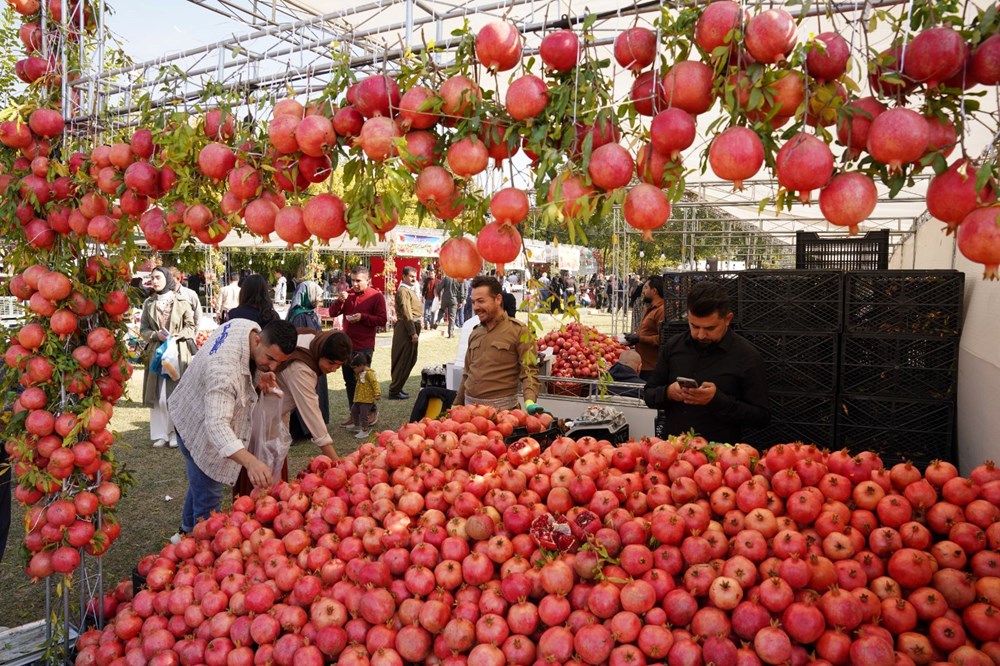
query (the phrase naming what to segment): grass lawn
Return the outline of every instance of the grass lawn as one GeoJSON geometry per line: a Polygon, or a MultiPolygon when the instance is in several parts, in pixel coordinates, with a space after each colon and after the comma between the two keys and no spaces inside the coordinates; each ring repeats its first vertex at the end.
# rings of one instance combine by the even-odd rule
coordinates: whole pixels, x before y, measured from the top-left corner
{"type": "MultiPolygon", "coordinates": [[[[152,449],[149,437],[148,410],[135,400],[141,397],[142,368],[136,370],[130,382],[128,396],[116,407],[112,425],[118,436],[114,451],[137,481],[128,494],[119,504],[118,515],[122,525],[122,534],[104,558],[105,586],[109,591],[118,582],[128,577],[141,557],[160,548],[177,529],[187,484],[182,456],[176,449],[152,449]]],[[[23,571],[18,550],[23,537],[22,512],[15,502],[8,545],[0,567],[0,626],[18,626],[44,617],[44,585],[31,583],[23,571]]],[[[423,367],[454,361],[458,340],[445,337],[440,326],[436,331],[425,331],[421,336],[418,361],[405,389],[411,396],[410,400],[396,401],[382,400],[379,405],[380,419],[377,429],[396,428],[409,419],[414,399],[419,390],[420,372],[423,367]]],[[[331,407],[331,429],[338,452],[343,456],[354,450],[358,443],[353,434],[337,425],[347,416],[347,404],[342,375],[338,372],[328,375],[331,407]]],[[[381,381],[383,396],[387,396],[390,377],[390,349],[392,332],[378,335],[373,367],[381,381]]],[[[314,454],[315,448],[308,439],[294,443],[289,455],[289,474],[294,477],[314,454]]],[[[583,321],[610,332],[611,315],[603,314],[583,316],[583,321]]],[[[556,328],[559,322],[543,315],[543,330],[556,328]]]]}

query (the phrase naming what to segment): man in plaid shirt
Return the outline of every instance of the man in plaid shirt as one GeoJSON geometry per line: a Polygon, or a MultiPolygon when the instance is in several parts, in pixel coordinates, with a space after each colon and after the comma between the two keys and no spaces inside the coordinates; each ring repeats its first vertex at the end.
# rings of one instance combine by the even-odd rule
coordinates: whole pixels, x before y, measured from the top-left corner
{"type": "Polygon", "coordinates": [[[234,319],[217,328],[192,360],[180,382],[168,400],[168,408],[176,430],[179,448],[185,460],[189,485],[185,498],[181,527],[183,533],[191,532],[196,522],[221,509],[222,484],[233,485],[244,467],[254,487],[272,484],[270,468],[250,453],[244,445],[250,438],[253,409],[260,391],[272,390],[277,384],[273,370],[296,348],[297,332],[292,323],[282,320],[271,321],[263,330],[252,320],[234,319]]]}

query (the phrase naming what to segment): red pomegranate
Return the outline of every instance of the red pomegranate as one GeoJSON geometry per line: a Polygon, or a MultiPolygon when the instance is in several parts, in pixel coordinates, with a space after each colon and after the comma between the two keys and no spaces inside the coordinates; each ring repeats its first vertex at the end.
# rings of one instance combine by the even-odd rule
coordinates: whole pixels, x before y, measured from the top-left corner
{"type": "Polygon", "coordinates": [[[917,161],[924,155],[929,139],[929,128],[925,118],[915,111],[900,106],[884,112],[874,119],[869,130],[866,148],[873,158],[889,167],[890,172],[898,172],[902,165],[917,161]]]}
{"type": "Polygon", "coordinates": [[[374,161],[383,161],[396,154],[395,139],[402,135],[398,124],[390,118],[382,116],[377,116],[366,119],[359,135],[355,141],[361,148],[365,155],[374,161]]]}
{"type": "Polygon", "coordinates": [[[357,136],[360,132],[364,122],[364,117],[352,106],[348,106],[340,109],[335,113],[332,120],[335,131],[340,136],[349,138],[357,136]]]}
{"type": "Polygon", "coordinates": [[[613,47],[614,58],[621,67],[637,72],[650,65],[655,60],[657,43],[655,33],[646,28],[640,27],[634,27],[621,32],[615,39],[613,47]]]}
{"type": "Polygon", "coordinates": [[[845,105],[837,126],[838,141],[848,149],[848,155],[850,159],[857,159],[863,150],[867,149],[867,139],[871,124],[874,119],[886,110],[886,106],[873,97],[864,97],[845,105]]]}
{"type": "Polygon", "coordinates": [[[472,278],[482,270],[482,259],[478,253],[475,243],[467,237],[463,236],[449,239],[442,245],[439,257],[439,261],[442,271],[447,275],[457,280],[462,280],[472,278]]]}
{"type": "Polygon", "coordinates": [[[764,121],[770,114],[772,109],[776,108],[771,123],[772,127],[776,127],[783,123],[783,119],[789,118],[798,114],[804,103],[806,91],[805,77],[799,72],[792,70],[782,74],[767,86],[772,99],[770,104],[765,97],[760,108],[752,110],[747,115],[754,121],[764,121]]]}
{"type": "Polygon", "coordinates": [[[714,70],[708,65],[699,61],[688,60],[676,63],[662,78],[659,99],[665,107],[671,107],[681,109],[693,115],[697,115],[706,111],[711,107],[715,100],[712,90],[714,79],[714,70]]]}
{"type": "Polygon", "coordinates": [[[268,126],[268,138],[269,142],[278,153],[285,154],[291,154],[297,152],[299,148],[295,135],[295,131],[299,123],[299,119],[291,115],[280,115],[272,118],[268,126]]]}
{"type": "Polygon", "coordinates": [[[591,185],[585,184],[581,177],[570,172],[563,172],[550,183],[546,199],[551,203],[557,204],[564,217],[577,218],[585,214],[588,216],[591,209],[591,196],[597,192],[591,185]]]}
{"type": "Polygon", "coordinates": [[[227,142],[232,138],[235,127],[235,120],[232,114],[225,112],[222,109],[216,108],[208,111],[205,115],[204,134],[213,140],[227,142]]]}
{"type": "Polygon", "coordinates": [[[509,127],[496,120],[488,120],[483,123],[482,137],[490,157],[494,160],[495,168],[502,169],[502,162],[518,152],[520,147],[518,134],[514,133],[506,136],[509,127]]]}
{"type": "Polygon", "coordinates": [[[824,217],[833,225],[847,227],[852,236],[858,232],[858,224],[868,218],[874,210],[878,199],[877,189],[872,179],[867,175],[855,172],[848,172],[835,175],[826,187],[821,190],[819,197],[819,205],[824,217]]]}
{"type": "Polygon", "coordinates": [[[717,48],[731,45],[734,30],[739,28],[741,24],[741,19],[745,19],[747,15],[741,8],[740,4],[731,0],[720,0],[707,5],[699,18],[695,28],[695,41],[701,50],[713,56],[717,48]]]}
{"type": "Polygon", "coordinates": [[[202,173],[208,177],[218,181],[226,177],[231,169],[235,166],[235,156],[231,148],[222,143],[214,142],[207,145],[198,153],[198,166],[202,173]]]}
{"type": "Polygon", "coordinates": [[[579,57],[579,39],[574,31],[566,29],[549,33],[543,38],[539,48],[539,54],[544,65],[550,70],[557,72],[567,72],[576,67],[579,57]]]}
{"type": "Polygon", "coordinates": [[[646,183],[640,183],[633,187],[626,195],[623,207],[623,214],[627,223],[631,226],[642,231],[643,240],[652,240],[652,230],[662,227],[669,218],[671,210],[671,204],[665,193],[659,187],[646,183]]]}
{"type": "Polygon", "coordinates": [[[994,34],[982,41],[972,54],[970,59],[968,73],[972,79],[982,85],[989,86],[997,85],[1000,81],[1000,34],[994,34]]]}
{"type": "Polygon", "coordinates": [[[678,176],[682,173],[683,168],[680,162],[670,160],[669,156],[658,151],[650,144],[644,144],[638,151],[636,161],[636,168],[637,176],[643,181],[659,187],[666,187],[677,180],[678,176]]]}
{"type": "Polygon", "coordinates": [[[439,114],[431,109],[437,99],[437,95],[429,88],[417,85],[410,88],[403,94],[399,102],[399,117],[403,123],[408,123],[409,129],[428,129],[437,123],[439,114]]]}
{"type": "Polygon", "coordinates": [[[794,19],[789,13],[779,9],[768,9],[750,18],[746,24],[744,37],[747,50],[757,63],[770,64],[781,62],[791,52],[797,41],[797,27],[794,19]]]}
{"type": "Polygon", "coordinates": [[[709,164],[714,174],[721,179],[733,181],[735,190],[743,190],[743,180],[753,177],[759,170],[764,161],[764,147],[759,137],[752,129],[736,126],[727,129],[714,138],[709,149],[709,164]]]}
{"type": "Polygon", "coordinates": [[[302,209],[302,222],[309,233],[323,240],[327,240],[338,237],[346,231],[345,208],[343,201],[334,194],[323,193],[312,197],[302,209]]]}
{"type": "Polygon", "coordinates": [[[288,243],[289,247],[303,243],[310,238],[310,234],[303,221],[303,210],[298,206],[290,205],[279,210],[275,218],[275,231],[280,238],[288,243]]]}
{"type": "Polygon", "coordinates": [[[530,209],[530,203],[527,195],[523,190],[509,186],[498,191],[491,197],[490,210],[495,220],[501,223],[512,224],[518,224],[526,218],[530,209]]]}
{"type": "Polygon", "coordinates": [[[595,186],[607,191],[626,186],[631,180],[634,169],[634,162],[628,151],[617,143],[609,143],[601,146],[592,152],[588,168],[588,172],[595,186]]]}
{"type": "Polygon", "coordinates": [[[549,100],[549,94],[548,87],[542,79],[530,74],[526,74],[513,81],[508,88],[505,97],[505,105],[509,115],[516,121],[529,120],[536,117],[543,112],[549,100]]]}
{"type": "Polygon", "coordinates": [[[984,264],[984,280],[998,280],[998,266],[1000,266],[1000,206],[993,205],[978,208],[969,214],[960,225],[956,234],[959,249],[965,257],[971,261],[984,264]]]}
{"type": "Polygon", "coordinates": [[[692,145],[696,136],[697,130],[695,119],[691,114],[678,108],[669,108],[655,115],[650,127],[650,139],[655,149],[664,154],[669,155],[670,159],[677,159],[681,151],[686,149],[692,145]]]}
{"type": "Polygon", "coordinates": [[[637,113],[643,116],[654,116],[654,106],[657,96],[654,90],[660,88],[659,82],[653,70],[641,73],[634,81],[630,91],[630,99],[637,113]]]}
{"type": "Polygon", "coordinates": [[[881,52],[869,65],[869,84],[873,92],[884,97],[896,98],[914,87],[914,83],[902,73],[902,67],[903,45],[896,45],[881,52]]]}
{"type": "Polygon", "coordinates": [[[65,127],[61,112],[53,109],[39,108],[32,112],[29,118],[29,126],[34,133],[40,136],[47,137],[52,137],[61,135],[65,127]]]}
{"type": "Polygon", "coordinates": [[[477,35],[475,44],[476,56],[480,63],[492,72],[507,71],[514,68],[521,61],[522,45],[522,38],[519,30],[512,22],[500,20],[489,23],[481,29],[477,35]]]}
{"type": "Polygon", "coordinates": [[[483,260],[496,264],[497,274],[504,274],[504,265],[515,260],[520,252],[522,243],[520,234],[513,225],[494,221],[482,227],[477,238],[476,247],[483,260]]]}
{"type": "Polygon", "coordinates": [[[848,94],[846,88],[838,81],[831,81],[825,84],[814,86],[810,94],[808,106],[805,115],[806,124],[813,127],[820,126],[826,127],[834,124],[837,120],[839,111],[848,100],[848,94]]]}
{"type": "Polygon", "coordinates": [[[950,166],[948,170],[932,178],[928,186],[926,197],[928,212],[937,219],[947,224],[946,231],[949,235],[955,232],[966,217],[979,206],[991,203],[996,200],[996,194],[988,182],[977,193],[975,186],[978,171],[968,160],[960,159],[950,166]]]}
{"type": "Polygon", "coordinates": [[[414,194],[421,203],[428,207],[437,204],[442,204],[452,199],[456,191],[454,179],[450,173],[441,166],[432,165],[422,170],[418,175],[414,184],[414,194]]]}
{"type": "Polygon", "coordinates": [[[906,46],[903,67],[904,74],[917,83],[924,83],[931,88],[959,73],[969,55],[969,49],[962,36],[951,27],[943,26],[924,30],[913,38],[906,46]]]}
{"type": "Polygon", "coordinates": [[[953,151],[958,141],[957,133],[953,124],[945,117],[925,116],[928,124],[929,136],[928,143],[925,154],[940,152],[944,157],[948,157],[953,151]]]}
{"type": "Polygon", "coordinates": [[[821,83],[839,78],[845,73],[850,56],[850,48],[847,42],[838,32],[824,32],[816,36],[807,47],[806,65],[809,75],[821,83]]]}
{"type": "Polygon", "coordinates": [[[251,202],[246,206],[243,216],[248,230],[267,239],[274,230],[275,218],[278,212],[278,206],[268,199],[260,198],[251,202]]]}
{"type": "Polygon", "coordinates": [[[317,157],[324,156],[326,147],[333,145],[336,141],[336,134],[331,120],[321,115],[309,115],[301,120],[295,130],[295,137],[301,152],[308,156],[317,157]]]}
{"type": "Polygon", "coordinates": [[[440,157],[437,150],[437,136],[426,130],[409,131],[405,136],[406,145],[402,154],[405,166],[411,171],[415,173],[437,161],[440,157]]]}
{"type": "Polygon", "coordinates": [[[465,117],[471,114],[473,107],[483,98],[478,85],[470,79],[461,75],[455,75],[446,80],[441,86],[439,94],[442,100],[441,107],[442,114],[454,117],[465,117]]]}
{"type": "Polygon", "coordinates": [[[462,178],[468,178],[484,171],[488,165],[489,154],[484,143],[474,135],[470,135],[451,144],[447,150],[446,159],[449,166],[454,174],[462,178]]]}
{"type": "Polygon", "coordinates": [[[829,146],[817,137],[804,133],[798,133],[786,142],[779,151],[776,157],[776,173],[779,184],[785,189],[799,192],[799,198],[802,203],[810,203],[810,191],[825,186],[832,175],[834,158],[829,146]]]}
{"type": "Polygon", "coordinates": [[[156,196],[160,190],[160,172],[153,165],[146,162],[135,162],[128,167],[124,174],[124,182],[127,188],[139,195],[144,196],[156,196]]]}
{"type": "Polygon", "coordinates": [[[284,115],[292,117],[297,120],[301,120],[305,114],[305,109],[302,104],[293,98],[286,98],[277,102],[273,108],[272,113],[272,117],[278,117],[284,115]]]}
{"type": "Polygon", "coordinates": [[[388,75],[374,75],[361,80],[356,84],[353,97],[353,106],[366,118],[372,118],[376,116],[392,116],[399,107],[400,99],[400,92],[396,81],[388,75]]]}

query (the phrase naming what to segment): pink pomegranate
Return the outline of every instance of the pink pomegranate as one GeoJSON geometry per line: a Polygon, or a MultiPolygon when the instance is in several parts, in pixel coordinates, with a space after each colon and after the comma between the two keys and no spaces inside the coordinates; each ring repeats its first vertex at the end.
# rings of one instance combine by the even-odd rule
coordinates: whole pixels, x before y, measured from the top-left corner
{"type": "Polygon", "coordinates": [[[741,26],[741,19],[745,18],[746,13],[741,10],[740,4],[731,0],[720,0],[707,5],[699,18],[695,28],[695,42],[705,52],[714,56],[714,51],[719,47],[731,45],[733,31],[741,26]]]}
{"type": "Polygon", "coordinates": [[[259,198],[249,203],[245,208],[243,217],[247,227],[251,232],[259,235],[267,239],[274,230],[275,218],[279,209],[274,203],[264,198],[259,198]]]}
{"type": "Polygon", "coordinates": [[[993,205],[978,208],[968,214],[960,225],[956,234],[959,249],[968,260],[985,265],[984,280],[998,280],[998,266],[1000,266],[1000,206],[993,205]]]}
{"type": "Polygon", "coordinates": [[[570,172],[563,172],[550,183],[547,196],[547,200],[558,205],[563,215],[567,217],[578,218],[586,213],[588,217],[591,209],[591,202],[590,197],[596,192],[593,186],[585,184],[582,178],[570,172]]]}
{"type": "Polygon", "coordinates": [[[360,132],[364,122],[364,117],[352,106],[347,106],[336,111],[332,120],[335,131],[340,136],[349,138],[356,137],[360,132]]]}
{"type": "Polygon", "coordinates": [[[307,231],[312,235],[323,240],[327,240],[338,237],[346,231],[345,208],[343,201],[334,194],[323,193],[314,196],[304,205],[302,216],[302,221],[307,231]]]}
{"type": "Polygon", "coordinates": [[[416,85],[407,90],[402,96],[399,102],[399,116],[401,121],[411,129],[428,129],[438,122],[439,114],[431,109],[437,97],[434,91],[424,86],[416,85]]]}
{"type": "Polygon", "coordinates": [[[929,138],[929,128],[925,118],[915,111],[900,106],[886,111],[875,118],[870,128],[867,141],[867,149],[873,158],[889,167],[890,172],[898,172],[902,166],[919,160],[925,153],[929,138]]]}
{"type": "Polygon", "coordinates": [[[787,118],[797,115],[804,103],[806,90],[805,77],[799,72],[792,70],[784,74],[767,86],[773,100],[769,104],[765,98],[762,103],[762,107],[751,111],[748,115],[755,121],[764,120],[770,113],[772,109],[776,108],[775,115],[772,121],[772,126],[782,118],[787,118]]]}
{"type": "Polygon", "coordinates": [[[468,178],[484,171],[488,165],[489,155],[485,145],[477,136],[470,135],[451,144],[447,151],[446,158],[449,166],[454,174],[462,178],[468,178]]]}
{"type": "Polygon", "coordinates": [[[455,75],[446,80],[441,86],[439,94],[442,100],[441,107],[441,113],[447,116],[464,117],[470,115],[473,108],[482,98],[479,87],[473,80],[461,75],[455,75]]]}
{"type": "Polygon", "coordinates": [[[924,83],[931,88],[959,73],[969,55],[969,49],[962,36],[951,27],[943,26],[924,30],[913,38],[906,46],[903,67],[904,74],[917,83],[924,83]]]}
{"type": "Polygon", "coordinates": [[[573,30],[564,29],[549,33],[543,38],[539,48],[539,54],[545,66],[550,70],[558,72],[568,72],[576,67],[579,57],[579,39],[573,30]]]}
{"type": "Polygon", "coordinates": [[[406,145],[402,154],[405,166],[412,172],[416,173],[426,167],[431,165],[440,159],[440,155],[437,150],[437,136],[427,130],[414,130],[406,133],[405,138],[406,145]]]}
{"type": "Polygon", "coordinates": [[[890,97],[895,98],[913,88],[915,84],[902,72],[903,62],[903,45],[896,45],[881,52],[869,65],[869,83],[873,92],[884,97],[890,97]],[[902,79],[901,83],[895,79],[902,79]]]}
{"type": "Polygon", "coordinates": [[[688,60],[676,63],[663,77],[661,81],[662,88],[659,92],[659,98],[665,107],[671,107],[683,110],[693,115],[697,115],[706,111],[711,107],[715,100],[712,90],[714,79],[714,70],[708,65],[699,61],[688,60]]]}
{"type": "Polygon", "coordinates": [[[997,85],[1000,81],[1000,35],[994,34],[982,41],[972,54],[970,59],[968,73],[972,79],[982,85],[989,86],[997,85]]]}
{"type": "Polygon", "coordinates": [[[400,100],[400,92],[396,81],[388,75],[375,75],[365,78],[356,84],[353,97],[353,106],[366,118],[372,118],[378,116],[392,116],[398,108],[400,100]]]}
{"type": "Polygon", "coordinates": [[[523,190],[509,186],[498,191],[491,197],[490,210],[495,220],[501,223],[518,224],[526,218],[530,209],[530,203],[527,195],[523,190]]]}
{"type": "Polygon", "coordinates": [[[273,117],[268,126],[268,139],[271,145],[278,152],[282,154],[291,154],[297,152],[299,148],[295,136],[295,131],[300,120],[291,115],[281,115],[273,117]]]}
{"type": "Polygon", "coordinates": [[[61,135],[65,127],[62,115],[59,111],[53,109],[39,108],[32,112],[29,118],[29,125],[32,131],[39,136],[50,137],[61,135]]]}
{"type": "Polygon", "coordinates": [[[640,71],[651,64],[655,60],[657,43],[655,34],[646,28],[636,26],[621,32],[615,39],[613,49],[615,59],[620,66],[634,72],[640,71]]]}
{"type": "Polygon", "coordinates": [[[829,146],[817,137],[803,133],[798,133],[786,142],[779,151],[776,157],[776,173],[779,184],[785,189],[799,191],[799,198],[802,203],[809,203],[811,191],[825,186],[832,175],[834,158],[829,146]]]}
{"type": "Polygon", "coordinates": [[[518,152],[520,148],[518,135],[514,133],[507,137],[507,126],[495,120],[490,120],[483,123],[482,137],[490,157],[494,160],[494,165],[496,169],[502,168],[503,160],[507,159],[518,152]]]}
{"type": "Polygon", "coordinates": [[[634,162],[628,151],[617,143],[609,143],[599,147],[592,152],[588,168],[588,172],[595,186],[608,191],[627,185],[631,180],[634,169],[634,162]]]}
{"type": "Polygon", "coordinates": [[[643,239],[648,241],[652,240],[652,230],[662,227],[669,218],[671,210],[671,204],[665,193],[659,187],[646,183],[640,183],[632,188],[626,195],[623,207],[623,214],[627,223],[634,228],[641,230],[643,239]]]}
{"type": "Polygon", "coordinates": [[[750,18],[746,25],[744,38],[747,50],[758,63],[771,64],[780,62],[791,52],[797,41],[797,28],[794,18],[788,13],[780,9],[768,9],[750,18]]]}
{"type": "Polygon", "coordinates": [[[513,81],[508,88],[505,97],[505,105],[509,115],[516,121],[529,120],[536,117],[543,112],[549,100],[549,91],[544,81],[538,77],[530,74],[526,74],[513,81]]]}
{"type": "Polygon", "coordinates": [[[808,106],[805,116],[805,120],[808,125],[813,127],[820,126],[826,127],[834,124],[837,120],[840,109],[848,102],[848,94],[846,88],[838,81],[832,81],[824,84],[815,86],[810,94],[808,106]]]}
{"type": "Polygon", "coordinates": [[[697,129],[694,117],[687,112],[678,108],[669,108],[655,116],[650,127],[650,138],[653,145],[659,152],[669,155],[671,159],[677,159],[681,151],[686,149],[692,145],[696,136],[697,129]]]}
{"type": "Polygon", "coordinates": [[[636,169],[637,175],[641,180],[659,187],[666,187],[677,180],[683,169],[680,162],[670,160],[669,156],[658,151],[650,144],[644,144],[639,149],[636,159],[636,169]]]}
{"type": "Polygon", "coordinates": [[[417,177],[414,184],[414,194],[421,203],[429,207],[434,204],[442,204],[453,199],[456,190],[454,179],[449,172],[440,166],[432,165],[422,170],[417,177]]]}
{"type": "Polygon", "coordinates": [[[816,36],[807,46],[806,68],[809,74],[820,83],[837,79],[845,73],[850,56],[850,48],[847,42],[838,32],[824,32],[816,36]]]}
{"type": "Polygon", "coordinates": [[[835,175],[826,187],[821,190],[819,197],[819,205],[824,217],[833,225],[847,227],[851,235],[858,233],[858,224],[868,218],[874,210],[878,199],[877,189],[872,179],[863,173],[848,172],[835,175]]]}
{"type": "Polygon", "coordinates": [[[630,99],[637,113],[643,116],[654,116],[654,103],[657,96],[654,90],[660,88],[659,82],[653,70],[641,73],[634,81],[630,91],[630,99]]]}
{"type": "Polygon", "coordinates": [[[736,126],[727,129],[714,138],[709,149],[709,164],[714,174],[721,179],[733,181],[735,190],[743,190],[743,180],[753,177],[760,169],[764,160],[764,147],[759,137],[752,129],[736,126]]]}
{"type": "Polygon", "coordinates": [[[929,136],[928,143],[925,154],[929,154],[939,152],[946,158],[953,152],[958,140],[956,129],[949,119],[941,117],[931,116],[925,116],[928,124],[929,136]]]}
{"type": "Polygon", "coordinates": [[[290,205],[281,209],[275,217],[275,231],[279,237],[291,246],[302,243],[309,239],[310,234],[303,221],[303,210],[298,206],[290,205]]]}
{"type": "Polygon", "coordinates": [[[325,154],[325,149],[336,142],[336,134],[331,120],[321,115],[310,115],[302,119],[295,130],[295,137],[301,151],[307,156],[320,157],[325,154]]]}
{"type": "Polygon", "coordinates": [[[947,224],[946,230],[948,234],[954,233],[966,217],[979,206],[991,203],[996,200],[996,194],[988,182],[977,193],[975,186],[978,171],[968,160],[960,159],[953,164],[944,172],[932,178],[928,186],[926,197],[928,212],[936,218],[947,224]]]}
{"type": "Polygon", "coordinates": [[[493,72],[506,71],[514,68],[521,61],[522,45],[522,38],[518,29],[512,22],[497,20],[486,25],[477,34],[475,46],[477,58],[482,65],[493,72]]]}
{"type": "Polygon", "coordinates": [[[356,144],[360,146],[365,155],[374,161],[383,161],[396,154],[395,138],[403,136],[397,124],[390,118],[382,116],[374,116],[365,121],[360,133],[356,140],[356,144]]]}
{"type": "Polygon", "coordinates": [[[521,235],[513,225],[496,221],[483,226],[478,235],[476,245],[478,251],[483,260],[496,264],[498,274],[502,274],[504,270],[504,265],[515,260],[521,250],[521,235]]]}
{"type": "Polygon", "coordinates": [[[449,239],[442,245],[439,257],[439,261],[442,271],[451,278],[464,280],[476,276],[482,269],[482,259],[479,255],[474,242],[468,238],[463,236],[449,239]]]}
{"type": "Polygon", "coordinates": [[[874,119],[886,110],[886,106],[873,97],[863,97],[844,106],[842,116],[837,125],[837,131],[838,141],[848,149],[848,155],[850,159],[857,159],[867,147],[867,139],[871,124],[874,119]]]}
{"type": "Polygon", "coordinates": [[[235,164],[235,156],[232,150],[224,144],[215,142],[207,145],[198,153],[198,166],[203,174],[217,181],[226,177],[235,164]]]}

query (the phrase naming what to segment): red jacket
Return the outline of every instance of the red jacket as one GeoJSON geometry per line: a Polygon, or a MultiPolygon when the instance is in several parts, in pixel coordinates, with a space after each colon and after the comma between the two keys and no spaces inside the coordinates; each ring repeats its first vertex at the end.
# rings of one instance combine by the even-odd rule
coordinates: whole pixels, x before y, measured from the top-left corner
{"type": "Polygon", "coordinates": [[[344,330],[351,340],[354,350],[367,350],[374,349],[377,329],[385,327],[387,322],[386,305],[384,295],[376,289],[370,287],[360,293],[352,291],[344,301],[337,300],[330,306],[330,316],[335,317],[341,314],[345,315],[344,330]],[[353,323],[346,320],[346,315],[361,314],[361,320],[353,323]]]}

